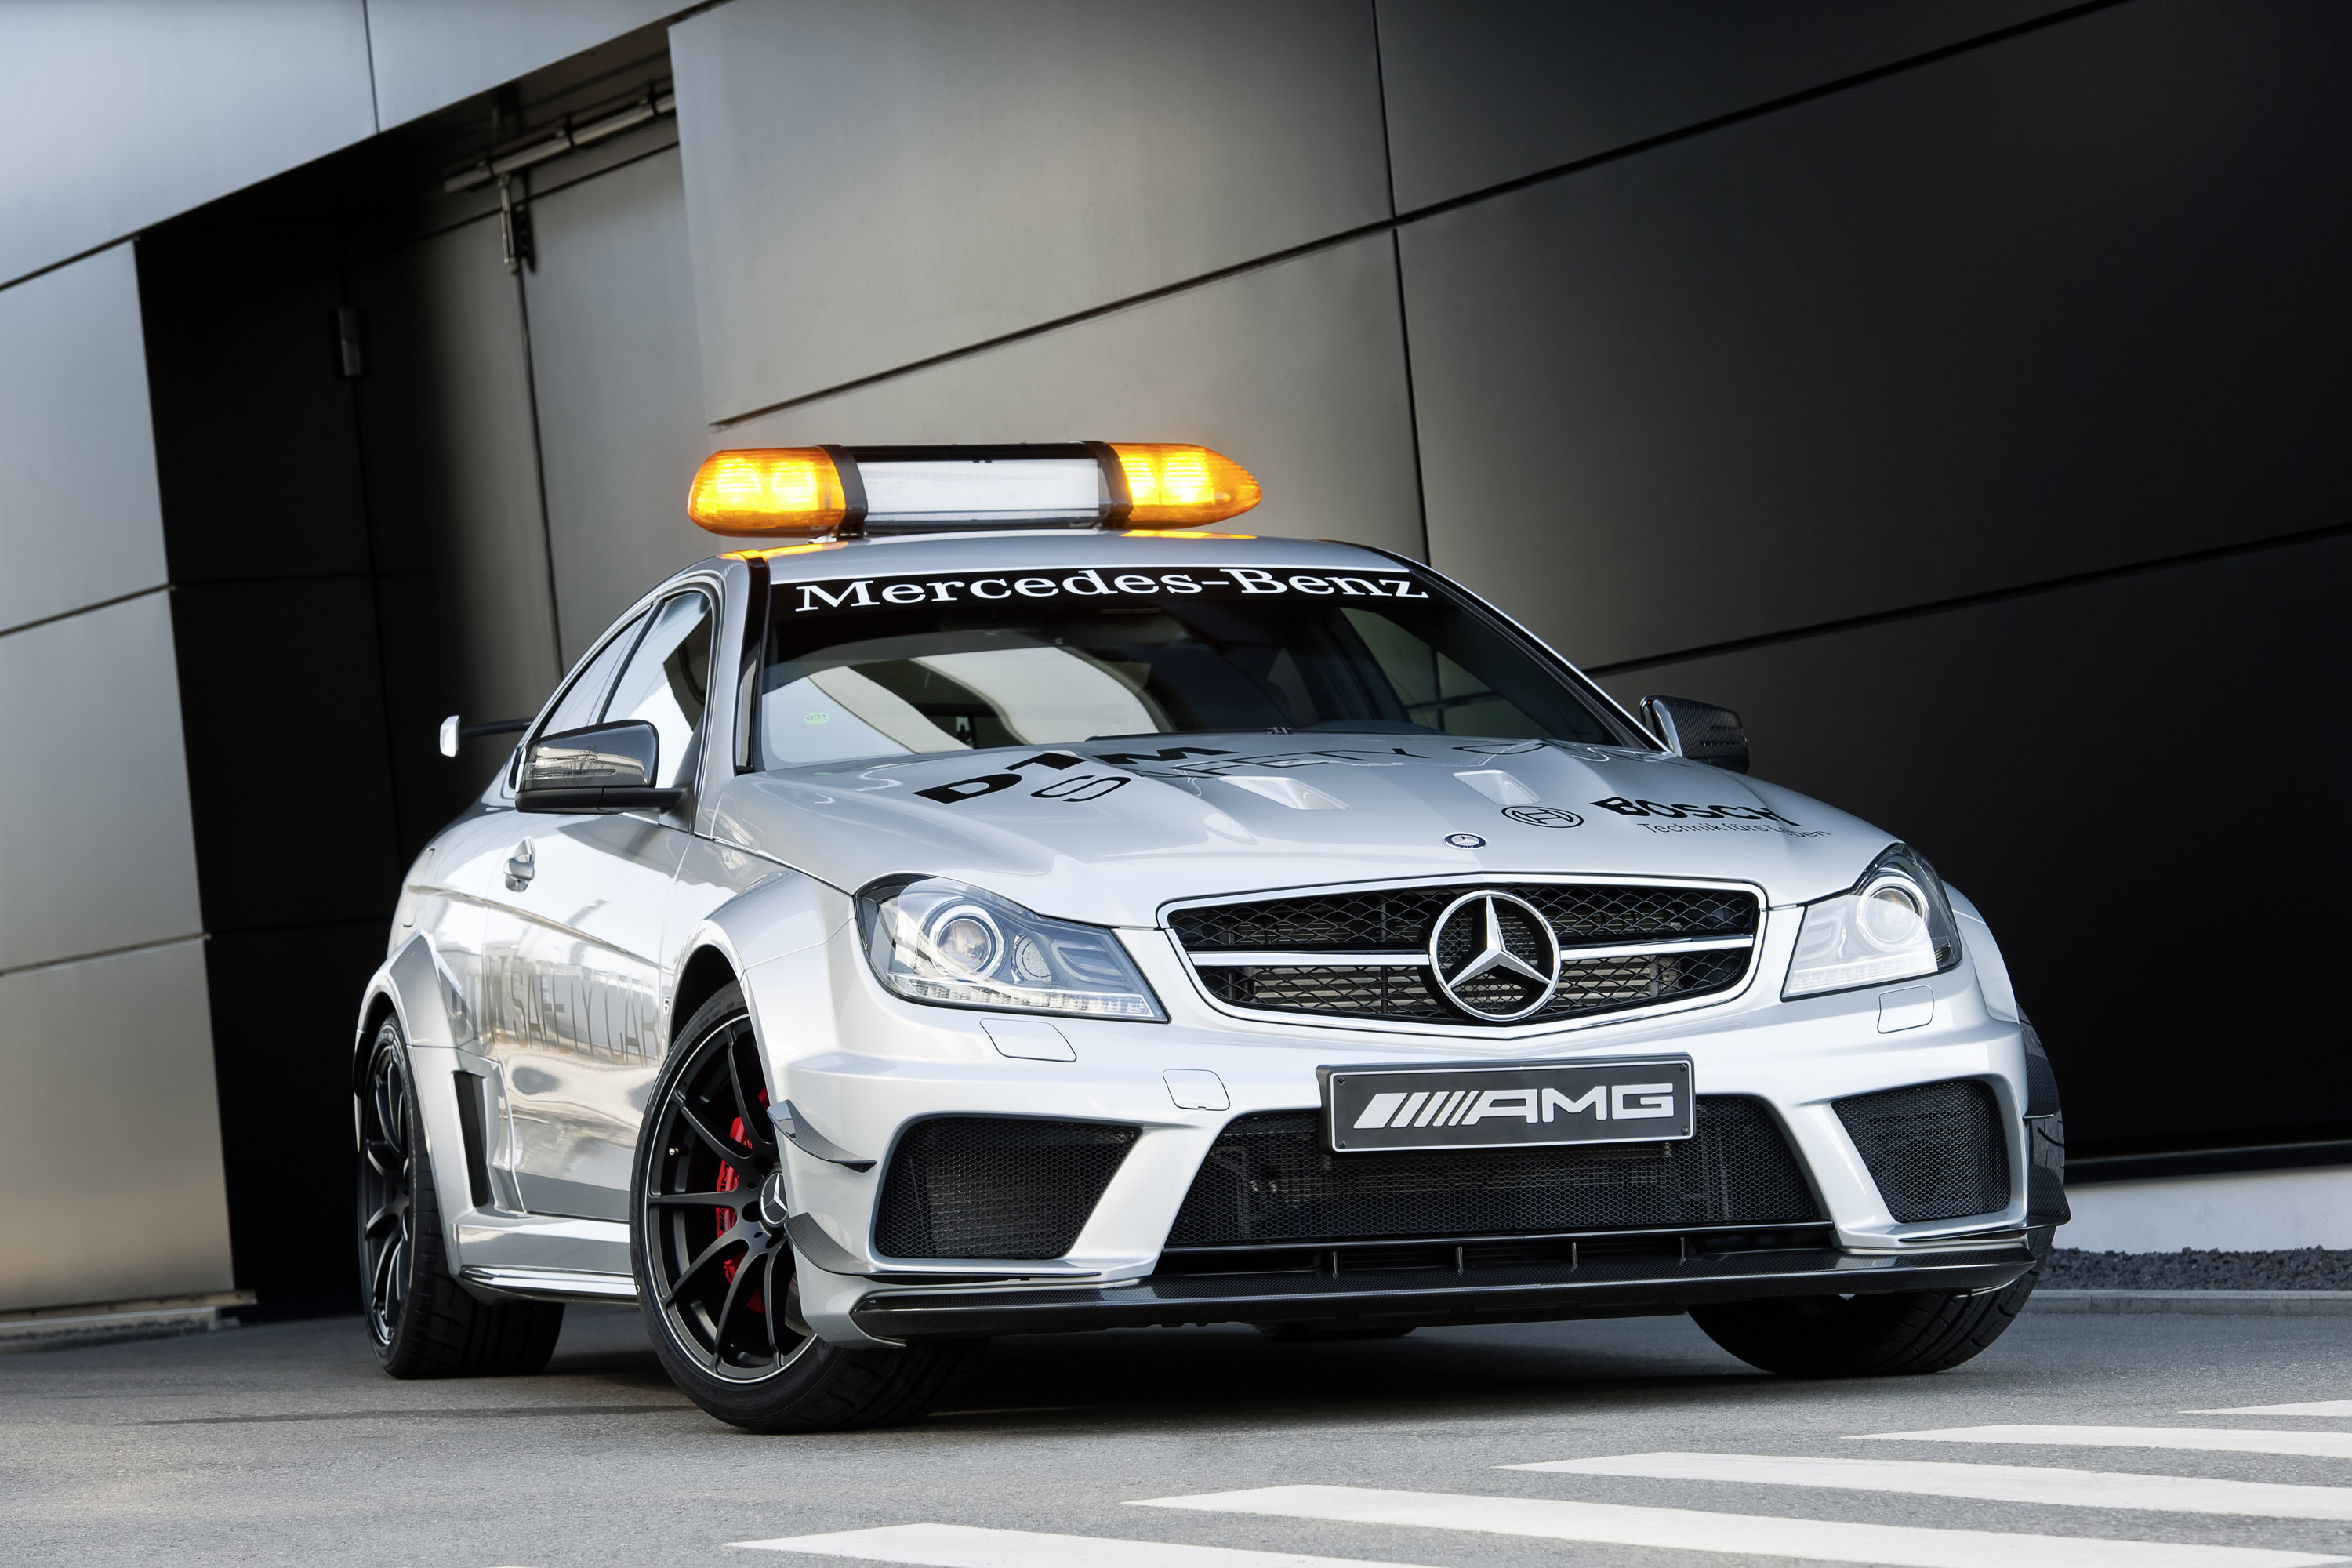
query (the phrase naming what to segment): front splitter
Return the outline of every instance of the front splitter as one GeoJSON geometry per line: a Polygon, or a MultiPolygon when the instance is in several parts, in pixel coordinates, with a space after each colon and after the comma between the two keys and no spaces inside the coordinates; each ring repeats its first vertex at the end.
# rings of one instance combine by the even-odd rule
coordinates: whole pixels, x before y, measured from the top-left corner
{"type": "Polygon", "coordinates": [[[1825,1248],[1685,1259],[1678,1264],[1598,1262],[1576,1266],[1521,1265],[1443,1269],[1154,1277],[1114,1285],[976,1291],[886,1291],[868,1296],[849,1313],[856,1327],[878,1340],[894,1341],[1238,1322],[1276,1323],[1340,1320],[1398,1327],[1670,1314],[1700,1305],[1774,1297],[1990,1290],[2010,1285],[2032,1267],[2032,1255],[2021,1245],[1917,1257],[1859,1256],[1825,1248]]]}

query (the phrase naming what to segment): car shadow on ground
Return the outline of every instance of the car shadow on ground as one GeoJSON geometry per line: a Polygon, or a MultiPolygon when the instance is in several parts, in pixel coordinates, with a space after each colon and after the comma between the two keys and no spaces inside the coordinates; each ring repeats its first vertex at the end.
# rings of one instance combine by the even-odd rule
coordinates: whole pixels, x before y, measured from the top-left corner
{"type": "MultiPolygon", "coordinates": [[[[1674,1402],[1787,1385],[1739,1364],[1679,1317],[1424,1330],[1396,1339],[1307,1342],[1271,1338],[1245,1326],[1018,1336],[997,1340],[936,1405],[929,1422],[970,1428],[1159,1427],[1190,1422],[1417,1420],[1450,1415],[1550,1415],[1656,1398],[1674,1402]]],[[[634,1308],[572,1308],[546,1379],[575,1379],[587,1387],[645,1389],[667,1386],[634,1308]]]]}

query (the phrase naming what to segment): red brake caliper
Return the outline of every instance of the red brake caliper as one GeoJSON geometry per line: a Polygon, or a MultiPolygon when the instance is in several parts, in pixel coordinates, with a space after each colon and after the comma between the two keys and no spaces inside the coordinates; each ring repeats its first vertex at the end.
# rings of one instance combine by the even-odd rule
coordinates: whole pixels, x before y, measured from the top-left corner
{"type": "MultiPolygon", "coordinates": [[[[740,1173],[732,1163],[724,1163],[719,1171],[715,1189],[721,1192],[739,1190],[742,1182],[740,1173]]],[[[731,1120],[728,1136],[739,1146],[753,1147],[744,1120],[739,1116],[731,1120]]],[[[723,1235],[736,1221],[736,1210],[722,1208],[716,1211],[717,1233],[723,1235]]],[[[765,1305],[759,1292],[754,1289],[746,1301],[747,1310],[764,1314],[765,1305]]],[[[738,1259],[722,1260],[722,1276],[731,1284],[738,1268],[738,1259]]],[[[769,1102],[763,1088],[757,1097],[762,1108],[769,1102]]]]}

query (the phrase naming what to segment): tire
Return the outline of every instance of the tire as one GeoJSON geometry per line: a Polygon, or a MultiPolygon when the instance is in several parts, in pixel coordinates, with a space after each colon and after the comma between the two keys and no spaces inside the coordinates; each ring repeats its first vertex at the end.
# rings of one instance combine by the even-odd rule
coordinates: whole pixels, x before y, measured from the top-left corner
{"type": "Polygon", "coordinates": [[[895,1350],[835,1346],[816,1338],[800,1315],[796,1261],[782,1224],[789,1205],[761,1064],[740,988],[731,984],[714,994],[678,1032],[649,1103],[634,1167],[630,1209],[633,1271],[649,1336],[664,1369],[688,1397],[718,1420],[757,1433],[821,1432],[877,1427],[912,1420],[932,1406],[952,1379],[976,1359],[985,1341],[927,1342],[895,1350]]]}
{"type": "Polygon", "coordinates": [[[1717,1345],[1753,1366],[1780,1375],[1816,1378],[1877,1376],[1936,1373],[1961,1364],[1983,1352],[2009,1328],[2030,1298],[2041,1274],[2039,1255],[2031,1269],[2006,1288],[1976,1295],[1916,1291],[1882,1295],[1782,1298],[1693,1308],[1689,1315],[1717,1345]]]}
{"type": "Polygon", "coordinates": [[[358,1240],[366,1325],[383,1369],[395,1378],[522,1375],[541,1371],[553,1353],[564,1315],[562,1304],[481,1301],[469,1293],[450,1272],[432,1166],[404,1046],[396,1020],[387,1017],[375,1037],[359,1098],[358,1240]]]}

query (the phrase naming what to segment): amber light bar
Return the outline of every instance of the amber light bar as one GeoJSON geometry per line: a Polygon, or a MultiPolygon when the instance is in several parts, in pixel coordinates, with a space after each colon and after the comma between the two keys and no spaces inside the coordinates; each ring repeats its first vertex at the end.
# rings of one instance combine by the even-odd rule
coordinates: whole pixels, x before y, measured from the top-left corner
{"type": "Polygon", "coordinates": [[[815,539],[829,536],[842,528],[851,512],[835,458],[820,447],[721,451],[703,462],[690,487],[688,510],[694,522],[711,531],[736,537],[815,539]]]}
{"type": "Polygon", "coordinates": [[[1204,447],[1177,444],[1110,443],[1126,483],[1131,506],[1123,522],[1128,526],[1187,528],[1221,521],[1255,508],[1263,497],[1255,478],[1233,460],[1204,447]]]}
{"type": "Polygon", "coordinates": [[[721,451],[704,461],[690,488],[688,510],[693,521],[714,533],[765,540],[814,541],[880,533],[957,531],[1000,528],[1114,528],[1177,532],[1236,515],[1259,503],[1261,489],[1248,471],[1217,451],[1188,444],[1076,442],[990,447],[820,447],[721,451]]]}

